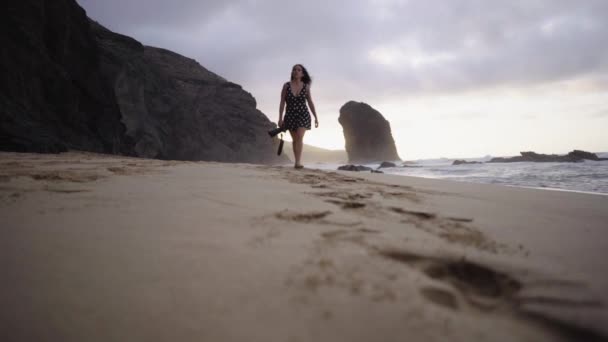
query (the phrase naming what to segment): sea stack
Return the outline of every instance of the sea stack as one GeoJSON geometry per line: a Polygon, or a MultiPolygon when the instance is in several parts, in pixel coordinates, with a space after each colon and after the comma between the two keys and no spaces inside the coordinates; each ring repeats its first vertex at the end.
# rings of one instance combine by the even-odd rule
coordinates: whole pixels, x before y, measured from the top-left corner
{"type": "Polygon", "coordinates": [[[339,122],[342,126],[345,140],[345,148],[348,154],[349,162],[355,162],[362,163],[380,161],[396,161],[401,160],[397,153],[389,122],[376,110],[369,105],[361,102],[349,101],[340,110],[339,122]]]}

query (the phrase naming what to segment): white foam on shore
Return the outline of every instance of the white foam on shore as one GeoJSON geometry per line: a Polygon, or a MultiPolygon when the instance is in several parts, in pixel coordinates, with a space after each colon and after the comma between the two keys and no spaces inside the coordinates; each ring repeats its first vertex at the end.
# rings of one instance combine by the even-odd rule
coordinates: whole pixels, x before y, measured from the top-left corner
{"type": "MultiPolygon", "coordinates": [[[[608,195],[608,161],[588,161],[580,163],[534,163],[528,162],[506,163],[488,163],[464,165],[452,165],[450,160],[437,161],[420,161],[413,167],[382,168],[383,173],[405,176],[461,181],[473,183],[504,185],[528,188],[608,195]]],[[[316,163],[314,167],[327,170],[336,170],[339,165],[327,163],[316,163]]],[[[378,168],[379,163],[371,163],[363,165],[373,168],[378,168]]]]}
{"type": "Polygon", "coordinates": [[[555,191],[568,192],[586,194],[597,195],[604,196],[608,196],[608,193],[594,192],[575,190],[563,189],[557,188],[537,187],[520,186],[512,185],[505,185],[505,186],[521,188],[535,189],[544,190],[555,191]]]}

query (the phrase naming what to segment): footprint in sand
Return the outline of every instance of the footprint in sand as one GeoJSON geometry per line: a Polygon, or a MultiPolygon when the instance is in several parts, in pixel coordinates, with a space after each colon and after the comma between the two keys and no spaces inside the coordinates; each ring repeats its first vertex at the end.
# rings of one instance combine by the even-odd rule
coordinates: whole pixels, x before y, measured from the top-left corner
{"type": "Polygon", "coordinates": [[[280,220],[294,222],[304,223],[308,224],[312,223],[317,224],[344,227],[355,227],[361,224],[361,221],[351,222],[343,222],[326,219],[333,212],[329,211],[322,211],[300,212],[296,212],[288,210],[285,210],[274,214],[274,217],[280,220]]]}
{"type": "Polygon", "coordinates": [[[46,181],[59,182],[63,181],[80,183],[91,182],[101,179],[106,178],[101,175],[96,173],[82,172],[78,172],[63,170],[65,171],[39,171],[29,174],[28,176],[35,180],[42,181],[46,181]]]}
{"type": "Polygon", "coordinates": [[[303,213],[293,212],[287,210],[285,211],[279,212],[275,214],[275,217],[281,220],[299,222],[308,223],[322,220],[327,216],[331,214],[331,211],[315,211],[303,213]]]}
{"type": "Polygon", "coordinates": [[[153,169],[149,167],[145,167],[134,164],[137,166],[125,167],[120,166],[116,167],[109,167],[106,169],[114,174],[126,176],[133,175],[140,175],[154,172],[159,174],[159,170],[153,169]]]}
{"type": "Polygon", "coordinates": [[[329,240],[344,236],[360,233],[367,234],[380,234],[381,232],[377,230],[366,228],[358,228],[360,229],[350,230],[341,229],[339,230],[334,230],[321,233],[322,238],[329,239],[329,240]]]}
{"type": "Polygon", "coordinates": [[[316,188],[325,189],[329,188],[329,186],[325,184],[319,184],[315,185],[311,185],[312,188],[316,188]]]}
{"type": "Polygon", "coordinates": [[[55,188],[47,187],[43,190],[50,192],[59,193],[71,194],[69,193],[76,193],[89,192],[92,190],[86,189],[75,189],[59,188],[55,188]]]}
{"type": "Polygon", "coordinates": [[[441,238],[451,243],[456,243],[496,253],[500,250],[504,251],[507,250],[507,246],[498,243],[490,239],[481,231],[465,224],[473,222],[473,218],[459,217],[441,217],[436,213],[417,210],[411,210],[398,207],[389,207],[388,210],[403,217],[402,223],[411,224],[417,228],[441,238]]]}
{"type": "MultiPolygon", "coordinates": [[[[283,210],[285,211],[278,212],[273,215],[274,218],[284,221],[308,224],[324,224],[341,225],[340,223],[336,223],[325,220],[325,218],[331,214],[331,211],[296,212],[288,210],[283,210]]],[[[271,240],[280,236],[281,230],[276,227],[270,227],[264,234],[254,237],[250,243],[254,246],[263,246],[271,240]]],[[[258,223],[261,224],[269,217],[263,217],[259,219],[258,223]]],[[[348,223],[349,227],[353,223],[348,223]]]]}
{"type": "MultiPolygon", "coordinates": [[[[563,336],[574,341],[606,341],[605,337],[576,320],[569,320],[554,314],[553,308],[557,307],[572,310],[604,307],[601,302],[591,299],[583,300],[547,296],[530,296],[522,295],[531,284],[526,284],[524,290],[524,283],[508,274],[493,269],[489,267],[462,259],[456,260],[423,256],[403,251],[393,250],[384,250],[377,253],[388,259],[402,263],[419,270],[429,277],[450,287],[454,290],[426,286],[420,289],[420,293],[424,298],[437,305],[453,310],[461,310],[461,303],[465,303],[467,308],[486,314],[511,315],[520,319],[535,322],[543,327],[553,329],[563,336]],[[545,310],[539,309],[538,305],[545,305],[545,310]],[[536,310],[529,308],[531,304],[536,306],[536,310]]],[[[561,282],[555,280],[551,285],[562,286],[561,282]]],[[[585,288],[577,288],[575,293],[583,292],[585,288]]],[[[577,286],[570,283],[567,286],[577,286]]]]}
{"type": "MultiPolygon", "coordinates": [[[[290,181],[295,183],[304,184],[310,185],[317,188],[320,184],[324,184],[329,183],[332,185],[339,185],[342,183],[356,183],[364,180],[345,176],[332,172],[324,172],[311,170],[306,173],[302,174],[301,172],[289,172],[285,174],[286,178],[290,181]]],[[[326,187],[330,187],[326,185],[326,187]]]]}
{"type": "Polygon", "coordinates": [[[324,202],[335,204],[339,206],[343,209],[360,209],[365,207],[367,205],[364,203],[352,201],[329,200],[327,200],[324,202]]]}
{"type": "Polygon", "coordinates": [[[468,223],[473,222],[473,218],[469,218],[453,217],[446,217],[446,219],[452,221],[457,222],[461,222],[468,223]]]}
{"type": "Polygon", "coordinates": [[[11,192],[3,193],[5,192],[0,192],[0,204],[4,204],[7,205],[12,204],[16,202],[21,198],[23,197],[23,194],[18,192],[11,192]]]}
{"type": "Polygon", "coordinates": [[[437,216],[436,214],[427,212],[410,210],[405,209],[397,207],[390,207],[389,209],[394,212],[400,214],[411,216],[421,219],[428,220],[436,218],[437,216]]]}
{"type": "Polygon", "coordinates": [[[449,284],[459,291],[467,302],[472,306],[485,311],[494,309],[502,305],[516,305],[515,295],[521,290],[522,284],[517,280],[504,273],[499,272],[478,264],[464,260],[448,260],[421,256],[401,251],[381,251],[380,256],[403,263],[418,269],[431,278],[449,284]]]}
{"type": "Polygon", "coordinates": [[[458,302],[456,296],[450,292],[446,290],[438,288],[432,287],[424,287],[420,289],[421,295],[432,303],[454,310],[458,310],[458,302]]]}
{"type": "Polygon", "coordinates": [[[408,200],[415,203],[420,203],[421,200],[417,193],[412,189],[408,188],[409,192],[399,191],[395,191],[393,187],[384,185],[386,186],[378,186],[370,187],[366,190],[376,193],[385,199],[403,199],[408,200]]]}
{"type": "Polygon", "coordinates": [[[371,198],[374,195],[370,193],[352,193],[348,191],[331,191],[333,192],[311,193],[314,195],[320,197],[325,197],[329,198],[342,200],[351,201],[363,200],[371,198]]]}

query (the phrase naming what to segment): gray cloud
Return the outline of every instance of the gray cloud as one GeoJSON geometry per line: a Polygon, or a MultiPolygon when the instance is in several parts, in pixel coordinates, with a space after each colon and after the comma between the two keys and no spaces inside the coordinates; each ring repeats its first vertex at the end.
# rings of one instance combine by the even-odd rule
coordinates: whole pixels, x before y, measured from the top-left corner
{"type": "Polygon", "coordinates": [[[304,63],[318,82],[317,91],[327,94],[325,100],[340,102],[345,97],[351,99],[392,97],[425,92],[450,92],[492,87],[531,85],[567,79],[591,78],[605,79],[608,72],[608,1],[598,0],[577,1],[557,0],[519,1],[449,0],[404,1],[392,0],[346,1],[342,2],[318,0],[290,2],[282,1],[202,1],[184,0],[171,3],[158,0],[78,0],[92,18],[118,32],[130,35],[146,44],[167,48],[196,59],[204,66],[228,79],[246,85],[251,92],[265,94],[287,78],[291,64],[304,63]]]}
{"type": "Polygon", "coordinates": [[[596,112],[591,115],[592,118],[602,119],[604,118],[608,118],[608,109],[604,109],[596,112]]]}
{"type": "Polygon", "coordinates": [[[490,116],[486,113],[471,111],[467,112],[461,112],[445,113],[436,115],[435,118],[441,120],[456,120],[460,121],[465,120],[475,120],[486,119],[490,116]]]}
{"type": "Polygon", "coordinates": [[[86,10],[88,15],[108,28],[121,33],[133,32],[140,28],[151,28],[172,30],[179,29],[188,30],[205,22],[218,13],[222,12],[232,4],[228,1],[216,0],[199,1],[195,0],[177,0],[173,2],[162,0],[102,0],[76,0],[86,10]]]}

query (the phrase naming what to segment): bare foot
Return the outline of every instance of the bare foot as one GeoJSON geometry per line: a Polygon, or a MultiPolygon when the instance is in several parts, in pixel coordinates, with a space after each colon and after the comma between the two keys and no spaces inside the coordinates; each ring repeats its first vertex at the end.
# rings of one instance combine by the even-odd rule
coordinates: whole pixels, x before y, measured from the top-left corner
{"type": "Polygon", "coordinates": [[[304,168],[304,166],[300,164],[297,164],[293,167],[296,169],[300,169],[304,168]]]}

